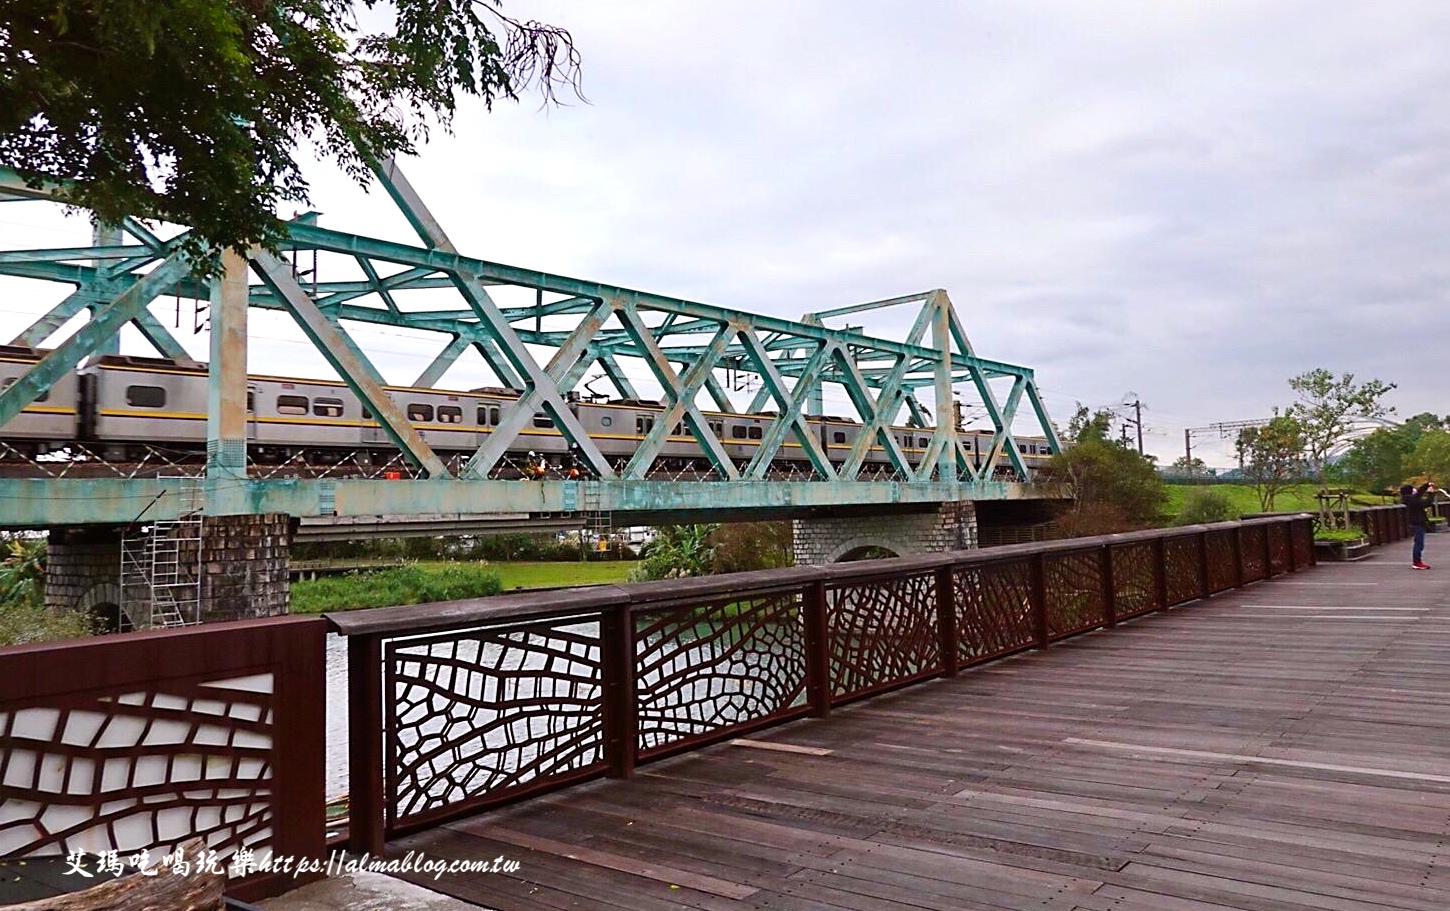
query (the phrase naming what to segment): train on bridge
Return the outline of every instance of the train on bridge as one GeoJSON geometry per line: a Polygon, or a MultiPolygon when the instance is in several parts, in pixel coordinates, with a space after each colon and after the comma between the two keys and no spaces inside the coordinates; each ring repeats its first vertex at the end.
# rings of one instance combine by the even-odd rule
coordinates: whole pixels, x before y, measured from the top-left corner
{"type": "MultiPolygon", "coordinates": [[[[4,459],[29,458],[80,443],[109,461],[134,461],[152,447],[204,459],[207,435],[208,379],[206,367],[157,358],[107,355],[58,379],[49,390],[0,429],[4,459]]],[[[279,463],[300,456],[323,465],[344,458],[386,460],[397,453],[380,426],[344,382],[329,380],[255,375],[248,378],[247,419],[248,458],[257,463],[279,463]]],[[[464,391],[388,386],[387,393],[432,448],[441,455],[476,451],[519,395],[518,390],[487,388],[464,391]]],[[[606,400],[571,398],[569,407],[610,463],[625,463],[666,411],[657,401],[628,399],[606,400]]],[[[741,465],[753,459],[775,414],[705,412],[704,417],[727,454],[741,465]]],[[[521,465],[531,456],[560,463],[570,456],[568,442],[548,415],[540,413],[520,432],[505,461],[521,465]]],[[[711,471],[700,444],[684,425],[675,425],[655,464],[659,470],[711,471]]],[[[845,461],[863,428],[857,420],[829,416],[808,418],[808,424],[833,463],[845,461]]],[[[0,345],[0,389],[10,385],[49,352],[41,349],[0,345]]],[[[927,453],[933,428],[894,425],[889,429],[910,464],[916,465],[927,453]]],[[[1045,466],[1052,453],[1046,437],[1016,437],[1019,455],[1031,471],[1045,466]]],[[[782,469],[810,467],[801,443],[791,437],[781,446],[775,463],[782,469]]],[[[978,468],[990,454],[992,431],[962,431],[978,468]]],[[[879,440],[867,452],[862,474],[887,470],[891,463],[879,440]]],[[[1014,474],[1008,459],[1000,454],[994,472],[998,477],[1014,474]]]]}

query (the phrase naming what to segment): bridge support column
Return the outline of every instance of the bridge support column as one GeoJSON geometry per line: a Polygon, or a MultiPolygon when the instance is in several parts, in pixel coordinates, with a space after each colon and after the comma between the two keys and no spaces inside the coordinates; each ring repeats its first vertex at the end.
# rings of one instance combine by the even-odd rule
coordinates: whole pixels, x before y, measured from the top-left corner
{"type": "Polygon", "coordinates": [[[898,556],[975,548],[978,544],[974,502],[970,501],[945,502],[934,512],[879,515],[828,516],[799,519],[793,522],[793,542],[796,565],[826,564],[852,558],[873,548],[888,551],[898,556]]]}
{"type": "Polygon", "coordinates": [[[44,594],[44,603],[47,610],[56,611],[76,609],[90,611],[114,621],[123,599],[120,584],[121,549],[122,529],[117,526],[82,526],[52,529],[48,534],[44,594]]]}
{"type": "MultiPolygon", "coordinates": [[[[175,574],[181,585],[191,585],[199,610],[184,620],[208,622],[273,616],[287,613],[289,592],[288,565],[291,519],[285,514],[206,516],[202,522],[198,556],[194,539],[184,542],[177,560],[186,568],[175,574]]],[[[121,582],[123,526],[83,526],[53,529],[48,537],[45,606],[53,610],[82,610],[96,614],[102,621],[121,630],[149,624],[152,614],[149,591],[132,583],[123,589],[121,582]]]]}
{"type": "Polygon", "coordinates": [[[243,619],[281,615],[288,613],[289,593],[288,558],[292,519],[285,514],[207,516],[203,526],[201,565],[202,569],[202,621],[243,619]]]}

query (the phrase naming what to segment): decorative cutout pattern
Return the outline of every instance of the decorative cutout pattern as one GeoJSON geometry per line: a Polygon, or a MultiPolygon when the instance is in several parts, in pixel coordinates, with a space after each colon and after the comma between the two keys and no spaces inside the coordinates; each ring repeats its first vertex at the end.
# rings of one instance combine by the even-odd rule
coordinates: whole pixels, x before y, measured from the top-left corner
{"type": "Polygon", "coordinates": [[[1209,587],[1211,592],[1216,593],[1232,588],[1237,584],[1237,572],[1234,551],[1235,530],[1230,529],[1211,531],[1207,533],[1207,541],[1210,583],[1209,587]]]}
{"type": "Polygon", "coordinates": [[[806,643],[800,593],[786,593],[683,607],[636,620],[635,641],[639,745],[642,757],[689,741],[707,739],[723,729],[790,714],[806,705],[806,643]]]}
{"type": "Polygon", "coordinates": [[[1100,565],[1098,555],[1096,551],[1088,553],[1050,554],[1044,558],[1044,566],[1049,638],[1055,638],[1103,625],[1106,616],[1100,565]]]}
{"type": "Polygon", "coordinates": [[[1036,642],[1036,626],[1031,602],[1028,564],[1024,559],[1013,562],[956,568],[953,573],[955,602],[958,618],[958,653],[962,663],[979,662],[1031,646],[1036,642]]]}
{"type": "Polygon", "coordinates": [[[1145,542],[1111,547],[1116,616],[1121,619],[1143,614],[1157,608],[1154,547],[1151,543],[1145,542]]]}
{"type": "Polygon", "coordinates": [[[1290,525],[1276,524],[1267,527],[1265,531],[1268,537],[1270,558],[1270,569],[1272,575],[1289,571],[1290,539],[1290,525]]]}
{"type": "Polygon", "coordinates": [[[1268,577],[1268,569],[1265,558],[1266,527],[1261,526],[1242,526],[1241,531],[1241,557],[1243,565],[1243,582],[1262,580],[1268,577]]]}
{"type": "Polygon", "coordinates": [[[387,642],[385,653],[385,722],[389,731],[387,769],[389,824],[398,824],[419,813],[496,796],[505,790],[603,765],[601,660],[598,623],[564,619],[387,642]]]}
{"type": "Polygon", "coordinates": [[[1197,535],[1169,538],[1164,541],[1164,553],[1168,601],[1170,605],[1184,603],[1198,598],[1202,590],[1202,568],[1200,562],[1199,539],[1197,535]]]}
{"type": "Polygon", "coordinates": [[[73,852],[168,850],[197,836],[224,858],[242,847],[256,850],[270,844],[273,824],[273,675],[269,673],[230,679],[159,680],[151,690],[130,689],[40,697],[24,707],[7,706],[0,718],[0,856],[64,855],[73,852]]]}
{"type": "Polygon", "coordinates": [[[1293,550],[1296,565],[1302,568],[1311,564],[1314,558],[1313,527],[1308,523],[1301,522],[1292,524],[1291,537],[1291,546],[1293,550]]]}
{"type": "Polygon", "coordinates": [[[853,696],[929,673],[941,666],[933,574],[859,582],[846,587],[827,589],[827,621],[829,634],[832,690],[836,699],[853,696]]]}

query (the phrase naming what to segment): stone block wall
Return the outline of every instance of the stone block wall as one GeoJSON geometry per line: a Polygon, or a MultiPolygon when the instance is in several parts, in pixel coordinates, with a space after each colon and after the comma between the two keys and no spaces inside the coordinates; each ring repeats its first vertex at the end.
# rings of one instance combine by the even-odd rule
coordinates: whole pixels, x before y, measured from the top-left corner
{"type": "Polygon", "coordinates": [[[122,599],[120,586],[121,546],[121,529],[116,526],[91,526],[87,527],[54,529],[49,534],[47,544],[47,565],[44,593],[45,607],[51,610],[90,609],[102,604],[119,605],[122,599]]]}
{"type": "Polygon", "coordinates": [[[943,503],[935,512],[868,516],[803,518],[793,522],[793,540],[796,565],[835,563],[854,552],[871,547],[883,548],[899,556],[911,554],[932,553],[973,548],[977,546],[974,504],[970,501],[943,503]]]}
{"type": "Polygon", "coordinates": [[[289,592],[288,557],[291,530],[290,517],[284,514],[207,516],[203,526],[201,563],[202,579],[201,593],[203,622],[273,616],[287,613],[289,592]]]}
{"type": "MultiPolygon", "coordinates": [[[[179,557],[185,582],[193,579],[194,567],[200,566],[200,618],[203,622],[256,618],[288,613],[288,556],[292,522],[286,514],[260,515],[206,516],[202,520],[199,562],[194,539],[182,545],[179,557]]],[[[49,535],[45,600],[47,608],[93,610],[102,605],[118,605],[124,609],[149,600],[149,591],[136,585],[125,591],[121,587],[122,539],[126,529],[116,526],[53,529],[49,535]]],[[[144,617],[131,618],[144,625],[149,612],[144,617]]]]}

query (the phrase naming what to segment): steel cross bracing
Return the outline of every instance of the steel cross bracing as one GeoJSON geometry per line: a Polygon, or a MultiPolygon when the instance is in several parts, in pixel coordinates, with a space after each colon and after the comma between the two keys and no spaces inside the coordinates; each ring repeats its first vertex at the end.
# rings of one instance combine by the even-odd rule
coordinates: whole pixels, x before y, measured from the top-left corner
{"type": "MultiPolygon", "coordinates": [[[[70,318],[87,311],[88,321],[0,394],[0,428],[90,357],[113,352],[120,327],[133,324],[162,357],[194,364],[172,333],[146,308],[164,295],[209,302],[213,338],[208,446],[209,510],[269,511],[280,503],[307,515],[345,501],[353,512],[434,512],[438,496],[457,501],[460,481],[491,489],[461,495],[471,506],[552,507],[569,498],[549,484],[532,484],[525,495],[487,480],[537,414],[549,416],[603,490],[604,508],[629,509],[630,503],[682,508],[722,503],[850,504],[1032,495],[1030,489],[993,480],[991,467],[1004,455],[1021,480],[1029,475],[1010,431],[1024,399],[1053,452],[1059,444],[1028,368],[977,357],[945,291],[938,290],[814,313],[794,321],[484,261],[459,253],[400,171],[389,161],[375,172],[422,242],[411,245],[321,228],[311,213],[288,222],[287,252],[329,274],[300,277],[292,262],[259,248],[223,258],[220,280],[198,281],[175,236],[164,239],[136,219],[97,233],[91,247],[0,251],[0,275],[67,283],[75,290],[10,342],[40,348],[70,318]],[[333,492],[304,490],[307,482],[246,479],[245,412],[245,311],[250,308],[287,312],[366,407],[390,440],[431,484],[446,483],[450,494],[341,493],[372,482],[334,481],[333,492]],[[412,385],[432,388],[465,352],[475,351],[502,385],[521,392],[483,443],[453,474],[392,400],[379,370],[346,329],[358,322],[435,333],[441,342],[437,355],[412,385]],[[594,368],[622,399],[641,397],[623,364],[641,365],[659,388],[662,414],[622,468],[607,461],[568,405],[594,368]],[[732,461],[698,401],[704,395],[720,413],[739,410],[722,383],[723,375],[751,374],[760,384],[748,412],[775,411],[749,464],[732,461]],[[820,415],[825,385],[842,388],[863,427],[845,461],[830,459],[806,418],[820,415]],[[661,482],[650,473],[677,423],[697,440],[718,484],[661,482]],[[826,325],[826,319],[902,304],[919,308],[909,333],[899,341],[826,325]],[[949,405],[966,390],[995,428],[989,451],[976,461],[958,433],[949,405]],[[926,455],[913,467],[888,429],[904,419],[915,427],[928,425],[920,391],[928,390],[939,414],[926,455]],[[771,466],[787,443],[798,445],[815,483],[814,488],[772,479],[771,466]],[[897,479],[886,485],[860,476],[873,446],[884,447],[897,479]],[[453,302],[433,300],[446,289],[453,302]]],[[[0,199],[47,199],[10,172],[0,170],[0,199]]]]}

